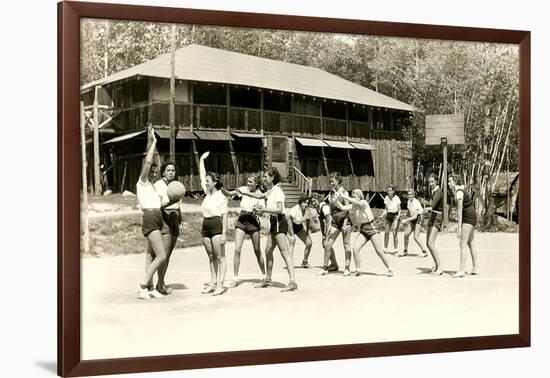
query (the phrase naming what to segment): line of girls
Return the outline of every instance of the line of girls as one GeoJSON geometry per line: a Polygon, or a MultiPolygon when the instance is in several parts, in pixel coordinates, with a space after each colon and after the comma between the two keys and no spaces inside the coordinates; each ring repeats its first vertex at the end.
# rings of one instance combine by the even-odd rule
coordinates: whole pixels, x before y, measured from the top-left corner
{"type": "MultiPolygon", "coordinates": [[[[323,268],[320,275],[339,270],[333,246],[337,238],[341,233],[345,256],[344,276],[359,275],[361,271],[360,250],[371,240],[377,254],[387,269],[387,275],[392,276],[393,272],[384,254],[387,250],[390,229],[394,234],[394,249],[397,249],[397,234],[395,222],[400,219],[399,210],[400,203],[393,187],[389,188],[385,201],[386,208],[382,216],[386,218],[385,247],[374,225],[375,219],[362,191],[358,189],[353,190],[351,195],[343,188],[340,173],[332,172],[329,179],[331,190],[327,197],[316,194],[310,199],[303,196],[289,214],[290,226],[285,213],[285,195],[279,184],[281,179],[279,172],[273,167],[266,170],[263,177],[264,193],[259,189],[260,183],[257,177],[249,176],[246,187],[241,187],[232,192],[225,190],[219,176],[212,172],[206,172],[204,163],[210,153],[206,152],[201,156],[199,167],[201,183],[205,196],[201,208],[204,217],[201,233],[205,249],[208,255],[211,278],[201,292],[205,294],[221,295],[228,290],[224,284],[226,273],[225,245],[227,232],[227,196],[236,194],[242,197],[241,210],[236,224],[235,239],[234,277],[229,286],[237,286],[241,252],[245,235],[250,235],[253,247],[263,278],[256,287],[272,287],[273,255],[276,246],[284,259],[289,277],[289,283],[280,291],[285,292],[297,290],[293,261],[293,253],[297,237],[305,244],[302,268],[310,268],[308,260],[312,245],[309,233],[310,209],[314,209],[319,219],[323,238],[323,268]],[[265,251],[265,263],[260,248],[260,226],[259,217],[262,213],[270,216],[270,230],[265,251]],[[360,232],[351,247],[351,233],[353,226],[360,232]],[[355,273],[350,271],[352,254],[356,267],[355,273]]],[[[153,162],[156,140],[153,128],[148,128],[148,148],[137,186],[138,201],[143,211],[143,222],[142,231],[148,242],[144,277],[138,285],[138,297],[142,299],[155,298],[170,294],[171,289],[164,281],[171,253],[182,227],[182,218],[179,208],[180,200],[169,200],[166,185],[177,177],[176,164],[166,161],[161,167],[162,180],[156,180],[159,166],[153,162]],[[158,277],[157,286],[153,286],[153,277],[156,272],[158,277]]],[[[428,180],[433,193],[431,206],[423,210],[419,202],[414,197],[414,191],[408,192],[410,217],[402,221],[406,226],[404,255],[406,255],[409,235],[414,231],[414,238],[426,256],[426,251],[419,239],[420,228],[419,215],[423,212],[430,212],[427,237],[429,250],[435,262],[432,273],[442,274],[441,264],[435,244],[436,237],[441,228],[442,197],[437,182],[437,177],[433,175],[428,180]]],[[[470,197],[459,184],[458,177],[450,175],[449,186],[456,195],[459,208],[460,267],[453,277],[465,276],[464,270],[468,247],[472,256],[473,266],[472,274],[477,274],[474,241],[475,208],[470,197]]]]}

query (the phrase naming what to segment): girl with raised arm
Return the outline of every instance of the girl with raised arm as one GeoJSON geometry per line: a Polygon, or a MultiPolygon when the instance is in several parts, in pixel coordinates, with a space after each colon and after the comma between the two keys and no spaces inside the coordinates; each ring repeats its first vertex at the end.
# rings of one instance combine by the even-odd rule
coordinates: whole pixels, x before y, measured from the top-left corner
{"type": "Polygon", "coordinates": [[[291,226],[288,233],[290,242],[290,255],[293,262],[294,249],[296,241],[296,236],[302,241],[305,247],[303,259],[300,267],[307,269],[311,268],[308,262],[309,255],[312,247],[312,241],[309,233],[311,214],[309,204],[310,206],[309,197],[305,194],[303,194],[299,197],[298,204],[291,208],[289,214],[289,218],[291,226]]]}
{"type": "Polygon", "coordinates": [[[458,220],[457,237],[460,241],[460,263],[458,271],[451,277],[464,277],[465,273],[465,267],[467,256],[467,249],[469,248],[472,261],[472,269],[471,274],[477,274],[477,256],[474,241],[475,226],[477,222],[477,216],[474,202],[469,194],[465,190],[458,175],[451,174],[448,178],[448,184],[455,196],[457,203],[457,212],[458,220]]]}
{"type": "Polygon", "coordinates": [[[201,181],[201,185],[205,193],[205,197],[201,205],[201,210],[203,214],[204,218],[201,232],[205,249],[209,259],[209,265],[211,276],[211,281],[205,286],[201,292],[205,294],[211,293],[215,296],[225,293],[227,289],[223,284],[226,273],[225,246],[227,230],[227,208],[228,200],[221,190],[223,185],[219,176],[212,172],[206,172],[204,163],[210,152],[206,152],[200,157],[199,168],[199,172],[201,181]]]}
{"type": "Polygon", "coordinates": [[[431,192],[432,199],[431,200],[430,206],[424,209],[424,213],[429,213],[429,217],[427,233],[427,246],[434,260],[435,265],[431,268],[431,273],[435,275],[442,275],[443,271],[438,251],[435,244],[438,234],[442,230],[443,210],[443,195],[441,190],[438,185],[438,177],[433,173],[428,176],[428,182],[431,192]]]}
{"type": "MultiPolygon", "coordinates": [[[[265,262],[261,251],[260,240],[260,221],[254,207],[263,207],[266,202],[262,199],[258,199],[241,195],[241,200],[240,204],[241,210],[235,226],[235,251],[233,263],[234,272],[234,276],[230,283],[230,287],[236,287],[240,282],[239,275],[240,260],[243,243],[246,235],[250,236],[256,258],[264,279],[265,277],[265,262]]],[[[239,193],[249,193],[262,194],[259,188],[260,184],[260,178],[255,174],[250,174],[247,179],[247,185],[238,188],[239,193]]],[[[225,194],[231,196],[238,194],[237,191],[229,191],[222,189],[225,194]]]]}
{"type": "Polygon", "coordinates": [[[280,180],[280,175],[278,171],[275,167],[270,167],[264,174],[264,184],[267,190],[265,193],[242,193],[237,188],[237,192],[243,195],[259,199],[266,199],[266,207],[256,206],[255,211],[259,213],[266,213],[270,215],[270,233],[267,240],[265,256],[266,254],[267,271],[266,278],[259,284],[255,287],[262,288],[272,286],[273,256],[274,249],[277,246],[285,262],[289,276],[289,284],[280,291],[283,292],[293,291],[299,289],[295,280],[294,268],[289,253],[287,233],[288,231],[288,223],[285,214],[285,195],[279,184],[280,180]]]}
{"type": "Polygon", "coordinates": [[[153,161],[157,141],[154,132],[153,127],[149,126],[147,131],[149,148],[148,148],[139,179],[136,185],[137,189],[137,198],[143,213],[142,233],[148,239],[148,252],[146,255],[146,265],[145,274],[137,289],[138,298],[145,299],[162,297],[163,295],[156,290],[151,288],[154,274],[166,260],[166,251],[161,232],[163,225],[163,220],[161,210],[161,195],[156,191],[153,183],[158,173],[158,167],[153,161]]]}
{"type": "Polygon", "coordinates": [[[381,237],[374,225],[374,216],[368,202],[359,188],[352,191],[352,198],[345,194],[342,197],[351,204],[345,206],[344,208],[349,210],[351,221],[359,230],[358,234],[353,245],[353,255],[356,267],[356,271],[351,275],[356,276],[360,275],[361,267],[360,250],[365,246],[368,241],[371,241],[377,254],[383,263],[387,270],[386,276],[390,277],[393,276],[393,271],[384,255],[381,237]]]}
{"type": "Polygon", "coordinates": [[[413,233],[415,241],[422,251],[420,255],[422,257],[427,257],[428,255],[426,247],[420,238],[420,234],[422,227],[421,220],[423,209],[419,200],[415,198],[415,193],[414,189],[409,189],[407,206],[409,213],[409,217],[402,219],[401,221],[405,227],[404,234],[404,248],[403,253],[399,255],[399,257],[408,256],[408,247],[410,236],[413,233]]]}

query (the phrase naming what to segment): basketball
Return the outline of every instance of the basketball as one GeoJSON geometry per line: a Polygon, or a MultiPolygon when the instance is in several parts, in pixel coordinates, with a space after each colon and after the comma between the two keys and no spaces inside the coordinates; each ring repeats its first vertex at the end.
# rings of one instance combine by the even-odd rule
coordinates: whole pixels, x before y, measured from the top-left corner
{"type": "Polygon", "coordinates": [[[184,185],[180,182],[176,180],[171,182],[170,182],[167,187],[167,194],[169,199],[172,200],[178,200],[182,199],[185,194],[186,191],[184,185]]]}

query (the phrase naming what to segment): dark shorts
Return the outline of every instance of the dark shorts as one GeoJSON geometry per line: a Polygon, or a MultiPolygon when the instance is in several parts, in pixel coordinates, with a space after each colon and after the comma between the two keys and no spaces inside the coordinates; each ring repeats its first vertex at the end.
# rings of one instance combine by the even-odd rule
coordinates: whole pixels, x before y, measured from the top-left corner
{"type": "Polygon", "coordinates": [[[151,232],[156,230],[161,231],[163,227],[163,220],[162,215],[160,209],[143,209],[143,216],[142,233],[146,238],[151,232]]]}
{"type": "Polygon", "coordinates": [[[374,235],[378,234],[378,232],[374,226],[372,222],[368,223],[364,223],[360,225],[359,230],[359,231],[366,239],[368,242],[374,235]]]}
{"type": "Polygon", "coordinates": [[[295,234],[297,234],[301,232],[304,228],[303,224],[297,224],[293,222],[292,221],[292,225],[294,233],[295,234]]]}
{"type": "Polygon", "coordinates": [[[216,216],[214,217],[204,218],[202,225],[202,229],[201,233],[204,238],[211,238],[217,235],[221,235],[223,231],[222,218],[216,216]]]}
{"type": "Polygon", "coordinates": [[[414,230],[415,229],[417,224],[421,224],[419,222],[420,220],[420,216],[417,216],[416,218],[410,221],[411,228],[414,230]]]}
{"type": "Polygon", "coordinates": [[[442,214],[438,213],[433,213],[433,211],[430,215],[428,223],[428,228],[430,227],[434,227],[441,231],[443,218],[442,214]]]}
{"type": "Polygon", "coordinates": [[[469,206],[468,208],[464,209],[463,210],[462,217],[462,221],[463,225],[464,223],[469,224],[475,226],[477,223],[477,215],[476,213],[475,206],[469,206]]]}
{"type": "Polygon", "coordinates": [[[258,219],[253,213],[245,212],[241,212],[235,225],[236,228],[243,230],[247,234],[252,234],[260,230],[260,224],[258,219]]]}
{"type": "Polygon", "coordinates": [[[337,228],[338,230],[342,231],[342,230],[346,223],[347,220],[349,224],[349,215],[347,211],[338,211],[340,212],[333,213],[332,216],[332,226],[337,228]]]}
{"type": "Polygon", "coordinates": [[[161,231],[162,235],[170,234],[174,237],[179,235],[180,229],[181,217],[181,213],[179,209],[166,209],[162,211],[163,223],[163,227],[161,231]]]}
{"type": "Polygon", "coordinates": [[[274,215],[270,215],[270,233],[272,234],[287,233],[288,231],[288,224],[286,216],[283,214],[272,214],[274,215]]]}
{"type": "Polygon", "coordinates": [[[396,218],[398,213],[389,213],[389,211],[386,215],[386,219],[388,221],[386,222],[393,223],[396,218]]]}

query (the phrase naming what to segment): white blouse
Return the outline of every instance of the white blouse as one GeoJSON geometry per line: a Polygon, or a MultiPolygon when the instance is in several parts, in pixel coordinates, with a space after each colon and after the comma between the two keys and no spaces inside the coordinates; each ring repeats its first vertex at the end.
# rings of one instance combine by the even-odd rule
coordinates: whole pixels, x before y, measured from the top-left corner
{"type": "Polygon", "coordinates": [[[310,207],[306,208],[305,212],[303,214],[301,208],[299,204],[291,208],[289,214],[292,218],[292,222],[296,224],[303,224],[313,216],[311,216],[310,207]]]}
{"type": "Polygon", "coordinates": [[[203,201],[201,205],[201,209],[204,217],[208,218],[216,216],[220,217],[227,212],[228,198],[219,190],[217,190],[213,193],[206,192],[206,196],[203,201]]]}
{"type": "Polygon", "coordinates": [[[364,207],[354,204],[352,204],[352,208],[350,212],[350,217],[353,224],[358,226],[364,223],[373,222],[374,218],[372,211],[369,205],[368,201],[363,199],[360,202],[364,207]]]}
{"type": "Polygon", "coordinates": [[[139,205],[141,209],[161,209],[161,196],[155,189],[154,185],[148,180],[143,183],[140,178],[136,184],[137,190],[137,197],[139,205]]]}
{"type": "Polygon", "coordinates": [[[395,195],[390,199],[387,195],[384,199],[384,203],[388,213],[395,213],[399,212],[401,203],[399,196],[395,195]]]}
{"type": "Polygon", "coordinates": [[[418,215],[422,214],[423,210],[422,206],[419,200],[415,198],[407,201],[407,207],[411,215],[411,216],[415,213],[418,215]]]}
{"type": "Polygon", "coordinates": [[[284,210],[285,195],[283,191],[280,187],[279,184],[274,185],[269,191],[266,192],[267,198],[267,208],[277,208],[277,203],[282,202],[283,204],[283,208],[284,210]]]}
{"type": "MultiPolygon", "coordinates": [[[[263,207],[265,206],[265,202],[263,199],[259,199],[243,195],[240,204],[240,206],[243,211],[252,212],[254,208],[257,205],[261,205],[259,206],[263,207]]],[[[251,193],[250,190],[248,186],[243,186],[238,188],[238,190],[242,193],[251,193]]],[[[257,190],[253,193],[256,194],[261,194],[261,190],[257,190]]]]}
{"type": "MultiPolygon", "coordinates": [[[[154,187],[161,197],[161,200],[162,204],[166,204],[170,201],[168,196],[167,189],[168,185],[166,183],[162,178],[154,183],[154,187]]],[[[178,209],[181,201],[179,201],[165,208],[166,209],[178,209]]]]}

